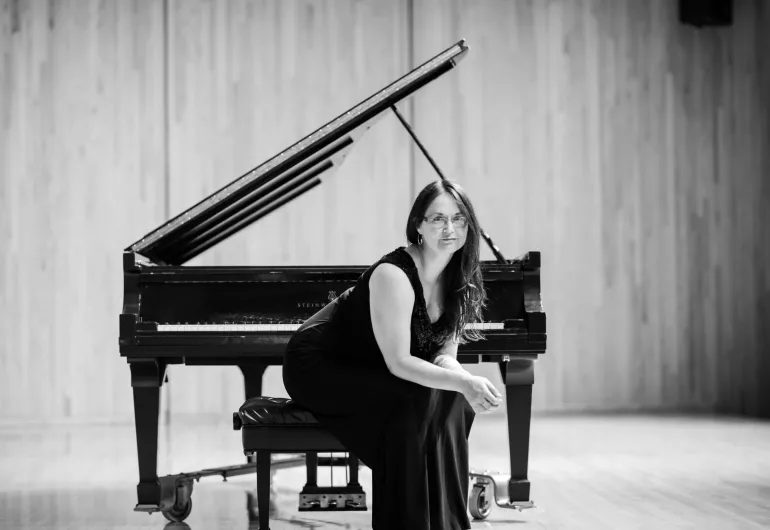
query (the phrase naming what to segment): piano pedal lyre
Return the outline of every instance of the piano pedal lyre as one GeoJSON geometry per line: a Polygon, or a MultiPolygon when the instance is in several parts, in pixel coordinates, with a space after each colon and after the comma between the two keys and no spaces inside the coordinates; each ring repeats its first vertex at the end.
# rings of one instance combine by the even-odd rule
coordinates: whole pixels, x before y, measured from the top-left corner
{"type": "Polygon", "coordinates": [[[298,511],[367,511],[366,494],[358,481],[358,460],[355,456],[339,457],[325,457],[319,458],[316,453],[307,453],[307,482],[299,495],[298,511]],[[346,471],[350,469],[351,474],[346,486],[334,486],[333,479],[333,469],[334,465],[345,465],[346,471]],[[328,465],[330,469],[331,486],[317,486],[317,469],[318,465],[328,465]]]}

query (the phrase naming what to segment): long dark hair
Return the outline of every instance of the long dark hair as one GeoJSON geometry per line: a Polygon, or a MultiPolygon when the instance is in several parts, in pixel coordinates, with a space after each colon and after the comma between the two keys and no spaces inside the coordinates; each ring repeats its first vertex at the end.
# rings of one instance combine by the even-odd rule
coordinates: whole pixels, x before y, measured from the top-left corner
{"type": "Polygon", "coordinates": [[[408,217],[406,229],[406,239],[413,244],[417,244],[418,233],[416,228],[423,222],[426,211],[435,198],[442,193],[446,193],[455,199],[461,212],[468,220],[466,243],[454,254],[444,270],[444,325],[439,338],[445,340],[455,336],[461,344],[482,339],[483,335],[477,330],[465,330],[466,323],[482,322],[482,311],[486,304],[486,297],[480,265],[480,229],[474,209],[464,190],[455,182],[444,180],[437,180],[424,187],[415,200],[408,217]]]}

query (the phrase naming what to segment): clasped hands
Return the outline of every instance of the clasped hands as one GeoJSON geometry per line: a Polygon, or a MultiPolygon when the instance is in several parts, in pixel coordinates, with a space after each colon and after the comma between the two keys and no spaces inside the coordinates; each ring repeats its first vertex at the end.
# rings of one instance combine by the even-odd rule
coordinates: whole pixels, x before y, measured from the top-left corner
{"type": "Polygon", "coordinates": [[[487,413],[497,409],[502,404],[502,396],[492,383],[487,378],[480,376],[469,375],[465,382],[464,388],[462,392],[468,402],[476,413],[487,413]]]}

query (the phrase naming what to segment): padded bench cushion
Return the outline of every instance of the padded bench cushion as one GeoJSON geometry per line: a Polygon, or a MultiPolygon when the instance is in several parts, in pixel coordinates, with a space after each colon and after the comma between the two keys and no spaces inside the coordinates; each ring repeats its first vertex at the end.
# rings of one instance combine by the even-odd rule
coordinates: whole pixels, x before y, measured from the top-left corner
{"type": "Polygon", "coordinates": [[[309,425],[318,426],[318,422],[311,412],[299,405],[291,399],[260,396],[248,399],[239,409],[239,414],[243,426],[258,425],[309,425]]]}
{"type": "Polygon", "coordinates": [[[308,452],[345,451],[344,446],[330,433],[321,426],[311,412],[289,399],[261,396],[248,399],[233,416],[234,429],[242,431],[243,448],[245,452],[258,451],[265,451],[289,453],[298,452],[308,452]]]}

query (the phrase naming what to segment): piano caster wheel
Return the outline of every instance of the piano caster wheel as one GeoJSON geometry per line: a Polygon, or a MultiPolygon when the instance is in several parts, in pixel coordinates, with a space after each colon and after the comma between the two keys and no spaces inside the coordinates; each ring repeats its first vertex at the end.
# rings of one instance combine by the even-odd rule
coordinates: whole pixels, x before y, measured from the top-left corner
{"type": "Polygon", "coordinates": [[[469,506],[472,517],[476,520],[482,520],[487,518],[490,513],[492,508],[492,504],[489,498],[487,489],[491,489],[480,483],[476,483],[473,487],[469,501],[469,506]]]}
{"type": "Polygon", "coordinates": [[[170,510],[162,511],[162,513],[166,519],[172,522],[182,522],[188,517],[191,512],[192,508],[192,499],[188,497],[185,503],[181,505],[175,504],[170,510]]]}

